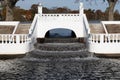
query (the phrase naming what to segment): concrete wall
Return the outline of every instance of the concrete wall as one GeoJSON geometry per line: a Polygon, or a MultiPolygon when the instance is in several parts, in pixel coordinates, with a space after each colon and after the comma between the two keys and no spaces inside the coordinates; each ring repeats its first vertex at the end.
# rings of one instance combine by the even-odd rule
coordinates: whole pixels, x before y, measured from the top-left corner
{"type": "Polygon", "coordinates": [[[85,33],[85,26],[83,22],[83,15],[75,14],[72,15],[68,14],[57,14],[59,16],[56,16],[56,14],[47,15],[45,13],[44,16],[39,16],[39,18],[37,24],[37,38],[44,38],[47,31],[54,29],[61,28],[65,29],[69,29],[73,31],[74,31],[74,32],[76,35],[76,37],[85,37],[86,36],[85,33]]]}

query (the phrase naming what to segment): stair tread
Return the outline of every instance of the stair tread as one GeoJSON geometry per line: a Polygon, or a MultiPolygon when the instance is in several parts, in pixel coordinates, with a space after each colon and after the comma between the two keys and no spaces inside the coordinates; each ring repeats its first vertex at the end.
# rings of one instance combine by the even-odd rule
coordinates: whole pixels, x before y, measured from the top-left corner
{"type": "Polygon", "coordinates": [[[120,33],[120,24],[106,24],[106,27],[108,31],[108,33],[120,33]]]}

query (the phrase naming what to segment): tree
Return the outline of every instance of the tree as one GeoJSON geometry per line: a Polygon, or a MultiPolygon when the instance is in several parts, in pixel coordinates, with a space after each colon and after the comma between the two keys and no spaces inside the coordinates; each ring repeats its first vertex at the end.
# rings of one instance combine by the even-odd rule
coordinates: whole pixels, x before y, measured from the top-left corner
{"type": "Polygon", "coordinates": [[[0,0],[1,4],[1,6],[3,6],[5,8],[6,12],[6,16],[5,20],[7,21],[11,21],[14,20],[14,15],[13,17],[14,13],[13,10],[15,6],[15,4],[18,3],[16,2],[20,0],[0,0]]]}
{"type": "Polygon", "coordinates": [[[108,4],[109,4],[108,11],[108,20],[114,20],[114,9],[116,4],[118,0],[107,0],[108,4]]]}
{"type": "MultiPolygon", "coordinates": [[[[108,20],[114,20],[114,10],[116,3],[120,0],[103,0],[105,3],[107,1],[109,5],[108,8],[105,9],[108,9],[108,20]]],[[[88,1],[96,1],[94,0],[85,0],[88,1]]],[[[75,0],[75,2],[78,2],[80,0],[75,0]]]]}
{"type": "MultiPolygon", "coordinates": [[[[20,0],[0,0],[2,6],[5,7],[6,11],[6,19],[4,20],[14,20],[13,14],[14,16],[13,10],[15,6],[15,4],[20,0]]],[[[109,15],[108,20],[114,20],[114,10],[116,3],[120,0],[103,0],[104,2],[107,1],[109,5],[108,10],[108,17],[109,15]]],[[[88,1],[96,1],[94,0],[85,0],[88,1]]],[[[77,2],[80,0],[75,0],[77,2]]]]}

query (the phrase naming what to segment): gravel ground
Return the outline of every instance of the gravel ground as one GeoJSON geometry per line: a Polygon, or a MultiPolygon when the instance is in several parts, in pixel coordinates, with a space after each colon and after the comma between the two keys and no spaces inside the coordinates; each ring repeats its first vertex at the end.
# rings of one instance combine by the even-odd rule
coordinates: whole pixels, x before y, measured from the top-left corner
{"type": "Polygon", "coordinates": [[[28,58],[23,58],[7,60],[1,60],[0,63],[0,80],[120,80],[120,60],[118,59],[114,59],[96,58],[88,57],[86,58],[78,58],[60,59],[56,59],[52,58],[48,59],[28,58]]]}

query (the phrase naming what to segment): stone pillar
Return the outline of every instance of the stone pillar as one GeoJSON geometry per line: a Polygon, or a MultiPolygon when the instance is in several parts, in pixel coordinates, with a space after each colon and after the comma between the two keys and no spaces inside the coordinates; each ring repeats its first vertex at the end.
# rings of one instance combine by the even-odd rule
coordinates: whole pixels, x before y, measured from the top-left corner
{"type": "Polygon", "coordinates": [[[42,7],[41,3],[39,3],[38,8],[38,14],[41,14],[42,16],[42,7]]]}
{"type": "Polygon", "coordinates": [[[84,14],[84,10],[83,3],[81,1],[79,8],[79,14],[84,14]]]}

